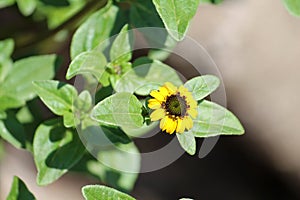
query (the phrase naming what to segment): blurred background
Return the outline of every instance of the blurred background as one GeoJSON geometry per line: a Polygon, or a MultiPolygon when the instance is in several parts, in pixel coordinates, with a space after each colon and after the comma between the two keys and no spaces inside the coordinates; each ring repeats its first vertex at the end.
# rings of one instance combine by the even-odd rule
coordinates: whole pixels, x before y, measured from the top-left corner
{"type": "MultiPolygon", "coordinates": [[[[223,78],[226,89],[228,108],[236,114],[245,126],[246,135],[238,137],[221,137],[213,150],[209,155],[202,159],[185,155],[171,165],[158,171],[140,175],[132,195],[138,199],[149,200],[177,199],[184,197],[209,200],[226,199],[256,200],[277,199],[291,200],[300,198],[300,96],[299,92],[300,80],[300,19],[290,15],[284,7],[280,0],[266,0],[262,1],[248,0],[225,0],[221,5],[201,5],[190,27],[188,35],[196,40],[205,47],[218,66],[223,78]]],[[[5,145],[6,153],[0,164],[0,199],[5,199],[9,191],[14,174],[19,176],[38,199],[55,199],[59,200],[68,199],[83,199],[80,190],[83,185],[97,183],[94,179],[71,173],[64,176],[58,181],[46,187],[39,187],[35,184],[36,172],[31,155],[25,151],[17,150],[9,145],[5,145]]],[[[13,6],[0,11],[0,24],[8,23],[6,16],[11,13],[17,13],[17,8],[13,6]]],[[[55,52],[68,58],[68,52],[69,40],[55,52]]],[[[9,23],[14,23],[11,17],[9,23]]],[[[203,140],[199,140],[199,146],[203,140]]],[[[139,140],[137,144],[140,147],[139,140]]]]}

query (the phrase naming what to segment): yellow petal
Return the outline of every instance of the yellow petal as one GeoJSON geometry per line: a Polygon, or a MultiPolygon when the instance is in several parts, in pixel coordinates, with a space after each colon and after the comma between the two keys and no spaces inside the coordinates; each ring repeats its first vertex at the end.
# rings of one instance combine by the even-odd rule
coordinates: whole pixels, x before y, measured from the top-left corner
{"type": "Polygon", "coordinates": [[[162,102],[163,100],[164,102],[165,98],[159,91],[155,90],[154,90],[150,92],[150,95],[156,99],[162,102]]]}
{"type": "Polygon", "coordinates": [[[160,86],[159,91],[164,97],[166,97],[170,94],[168,89],[165,87],[161,87],[160,86]]]}
{"type": "Polygon", "coordinates": [[[172,118],[168,117],[166,123],[167,123],[167,127],[166,132],[170,134],[173,134],[176,129],[177,125],[177,120],[175,120],[172,118]]]}
{"type": "Polygon", "coordinates": [[[184,120],[185,127],[189,130],[193,127],[193,122],[191,118],[189,117],[185,117],[184,120]]]}
{"type": "Polygon", "coordinates": [[[197,106],[197,102],[193,99],[189,99],[188,98],[187,103],[190,107],[191,108],[196,108],[197,106]]]}
{"type": "Polygon", "coordinates": [[[178,90],[180,94],[183,94],[180,96],[184,95],[186,95],[184,94],[188,92],[187,88],[186,88],[182,85],[181,85],[178,90]]]}
{"type": "Polygon", "coordinates": [[[177,125],[176,132],[179,133],[183,133],[185,129],[185,126],[182,119],[178,119],[177,121],[177,125]]]}
{"type": "Polygon", "coordinates": [[[164,130],[162,131],[166,130],[167,126],[167,122],[166,124],[168,116],[167,118],[167,116],[163,118],[160,122],[160,129],[164,130]]]}
{"type": "Polygon", "coordinates": [[[165,115],[165,110],[163,109],[156,109],[158,110],[154,110],[150,115],[151,121],[156,121],[163,118],[165,115]]]}
{"type": "Polygon", "coordinates": [[[188,111],[187,111],[189,115],[193,118],[196,118],[198,114],[198,111],[195,109],[188,109],[188,111]]]}
{"type": "Polygon", "coordinates": [[[161,107],[161,103],[157,100],[155,99],[149,99],[148,102],[148,107],[152,109],[157,109],[161,107]]]}
{"type": "Polygon", "coordinates": [[[167,82],[163,85],[169,90],[169,92],[172,94],[176,93],[177,89],[177,87],[172,84],[173,83],[167,82]]]}

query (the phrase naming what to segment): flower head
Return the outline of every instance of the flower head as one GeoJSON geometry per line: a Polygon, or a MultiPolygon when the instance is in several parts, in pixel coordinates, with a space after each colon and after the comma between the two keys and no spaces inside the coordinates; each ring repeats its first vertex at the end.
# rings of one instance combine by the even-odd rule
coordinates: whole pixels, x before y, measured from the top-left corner
{"type": "Polygon", "coordinates": [[[196,118],[198,114],[197,109],[197,103],[194,99],[191,92],[183,86],[178,87],[180,88],[175,87],[172,83],[167,82],[161,87],[157,90],[153,90],[150,94],[153,98],[148,101],[148,107],[154,110],[150,115],[151,121],[156,121],[160,120],[160,128],[170,134],[174,133],[174,132],[178,133],[182,133],[186,130],[190,130],[193,126],[192,118],[196,118]]]}

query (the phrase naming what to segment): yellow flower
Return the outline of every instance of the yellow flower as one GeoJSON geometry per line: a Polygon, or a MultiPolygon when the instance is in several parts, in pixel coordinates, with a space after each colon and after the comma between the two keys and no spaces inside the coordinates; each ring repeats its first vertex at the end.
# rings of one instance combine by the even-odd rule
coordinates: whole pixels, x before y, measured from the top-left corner
{"type": "Polygon", "coordinates": [[[157,90],[153,90],[150,94],[153,98],[148,100],[148,107],[154,110],[150,115],[151,121],[156,121],[160,120],[160,128],[170,134],[177,133],[182,133],[186,130],[190,130],[193,126],[193,122],[192,118],[196,118],[198,114],[197,109],[197,103],[194,99],[191,92],[187,91],[189,90],[183,86],[178,87],[180,88],[175,87],[172,83],[167,82],[161,87],[157,90]]]}

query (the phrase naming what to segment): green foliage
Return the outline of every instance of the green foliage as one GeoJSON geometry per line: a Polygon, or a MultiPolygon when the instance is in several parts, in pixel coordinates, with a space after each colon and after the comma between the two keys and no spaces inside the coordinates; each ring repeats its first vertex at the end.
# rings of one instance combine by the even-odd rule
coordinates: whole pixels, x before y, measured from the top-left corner
{"type": "Polygon", "coordinates": [[[91,50],[100,44],[101,44],[101,50],[107,47],[106,41],[113,32],[114,27],[118,20],[119,8],[115,6],[108,4],[106,7],[96,12],[91,16],[78,28],[73,37],[71,47],[71,58],[74,59],[78,55],[83,52],[91,50]],[[100,43],[104,42],[104,44],[100,43]]]}
{"type": "Polygon", "coordinates": [[[237,118],[229,111],[221,106],[215,103],[208,101],[204,100],[199,103],[198,108],[199,115],[194,121],[194,126],[190,131],[193,133],[195,137],[210,137],[220,135],[241,135],[244,133],[244,129],[237,118]]]}
{"type": "Polygon", "coordinates": [[[196,141],[194,135],[190,132],[186,132],[183,134],[176,134],[178,140],[181,146],[188,154],[193,155],[196,153],[196,141]]]}
{"type": "Polygon", "coordinates": [[[13,64],[12,68],[9,69],[0,86],[0,98],[4,103],[0,107],[1,110],[5,110],[11,108],[16,108],[25,105],[25,102],[32,99],[36,96],[32,83],[32,81],[38,80],[49,79],[53,78],[55,73],[55,55],[44,55],[42,56],[35,56],[23,59],[17,61],[13,64]]]}
{"type": "Polygon", "coordinates": [[[102,76],[105,71],[106,66],[107,62],[105,57],[101,52],[93,51],[88,51],[80,54],[72,61],[68,69],[66,76],[67,79],[70,79],[77,75],[82,74],[88,73],[92,74],[100,81],[102,76]]]}
{"type": "MultiPolygon", "coordinates": [[[[74,26],[79,26],[73,36],[70,48],[71,62],[64,77],[69,80],[79,75],[86,84],[78,90],[70,84],[50,79],[62,77],[56,75],[56,55],[29,56],[15,61],[11,59],[15,42],[11,39],[0,41],[0,137],[17,148],[27,149],[33,153],[34,161],[38,171],[37,184],[43,186],[52,183],[69,171],[78,169],[93,175],[105,184],[129,193],[133,189],[141,167],[141,155],[133,140],[134,137],[143,135],[154,129],[159,123],[150,121],[149,116],[152,111],[147,104],[150,92],[158,89],[166,82],[171,82],[177,86],[183,85],[181,78],[174,69],[161,61],[167,58],[177,41],[183,40],[189,25],[198,8],[199,0],[184,1],[180,0],[128,0],[108,1],[104,8],[98,9],[105,1],[71,0],[1,0],[0,8],[16,3],[21,13],[35,20],[46,20],[51,34],[61,31],[73,31],[74,26]],[[147,57],[138,57],[133,53],[135,32],[131,28],[155,27],[168,29],[141,29],[140,35],[150,47],[147,57]],[[48,119],[43,112],[36,96],[59,118],[48,119]],[[95,158],[91,158],[84,148],[92,152],[95,158]],[[93,91],[89,86],[95,84],[93,91]],[[80,138],[75,129],[79,130],[80,138]]],[[[190,156],[196,153],[196,137],[209,137],[219,135],[242,135],[244,130],[238,119],[228,110],[212,102],[203,100],[218,88],[220,81],[216,76],[206,75],[188,80],[184,85],[194,96],[198,103],[198,115],[191,130],[182,134],[176,134],[179,144],[190,156]]],[[[82,189],[85,199],[135,199],[123,193],[105,186],[87,186],[82,189]]],[[[22,181],[15,176],[11,192],[8,199],[34,199],[22,181]]],[[[213,1],[203,0],[199,2],[220,3],[220,0],[213,1]]],[[[41,47],[25,54],[31,55],[41,47]]],[[[48,39],[42,34],[39,40],[48,39]]]]}
{"type": "Polygon", "coordinates": [[[179,41],[183,39],[187,31],[190,22],[197,10],[199,2],[199,0],[188,0],[190,1],[182,0],[153,0],[154,6],[155,4],[156,9],[163,21],[165,26],[169,32],[175,39],[179,41]]]}
{"type": "Polygon", "coordinates": [[[24,16],[28,16],[32,14],[33,13],[35,9],[37,4],[37,0],[16,0],[18,6],[20,11],[24,16]]]}
{"type": "Polygon", "coordinates": [[[176,85],[181,85],[182,82],[174,69],[163,63],[157,60],[152,60],[148,58],[144,57],[136,60],[133,64],[133,68],[123,75],[116,85],[114,89],[118,92],[126,92],[135,93],[139,95],[145,96],[149,94],[151,90],[156,89],[161,85],[162,85],[166,82],[170,81],[176,85]]]}
{"type": "Polygon", "coordinates": [[[223,0],[200,0],[200,3],[206,3],[219,4],[223,2],[223,0]]]}
{"type": "Polygon", "coordinates": [[[194,96],[194,97],[196,100],[200,100],[211,94],[213,92],[219,87],[220,82],[218,78],[214,76],[210,75],[203,75],[205,76],[200,76],[187,81],[184,85],[189,91],[191,91],[194,96]]]}
{"type": "Polygon", "coordinates": [[[93,110],[91,114],[92,118],[103,124],[108,125],[126,127],[130,127],[137,128],[142,126],[143,124],[142,109],[142,105],[136,97],[129,93],[121,92],[113,95],[105,99],[96,105],[93,110]]]}
{"type": "Polygon", "coordinates": [[[285,6],[290,13],[295,16],[300,17],[300,0],[283,0],[285,6]]]}
{"type": "Polygon", "coordinates": [[[85,186],[82,188],[82,192],[85,199],[88,200],[99,200],[99,198],[102,200],[122,199],[123,200],[134,200],[136,199],[124,193],[118,191],[112,188],[100,185],[88,185],[90,186],[85,186]]]}
{"type": "Polygon", "coordinates": [[[52,119],[43,123],[37,128],[33,144],[34,156],[34,160],[38,170],[37,181],[37,185],[48,185],[56,180],[64,174],[80,160],[84,153],[85,149],[80,140],[76,132],[72,129],[66,129],[63,125],[60,119],[52,119]]]}
{"type": "Polygon", "coordinates": [[[15,176],[14,177],[10,192],[6,199],[7,200],[34,200],[36,199],[33,195],[28,189],[23,181],[19,178],[15,176]]]}

